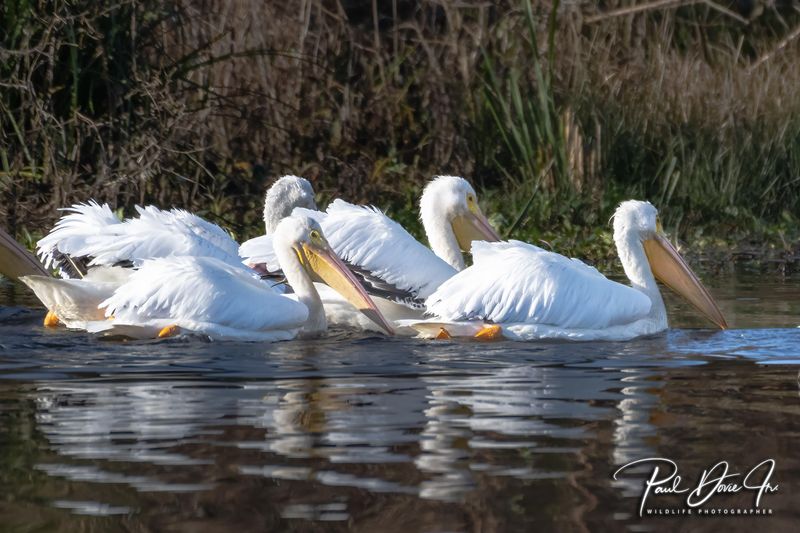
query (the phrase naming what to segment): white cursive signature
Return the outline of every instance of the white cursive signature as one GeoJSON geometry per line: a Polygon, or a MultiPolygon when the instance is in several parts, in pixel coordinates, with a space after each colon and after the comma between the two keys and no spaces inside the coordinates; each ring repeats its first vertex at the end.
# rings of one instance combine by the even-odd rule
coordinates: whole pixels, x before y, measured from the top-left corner
{"type": "Polygon", "coordinates": [[[729,465],[727,461],[720,461],[709,469],[703,470],[696,486],[692,488],[682,485],[682,478],[678,473],[678,466],[674,461],[664,458],[644,458],[623,465],[614,472],[613,479],[617,481],[617,476],[624,470],[637,465],[654,464],[650,477],[646,480],[640,503],[639,516],[642,517],[647,499],[650,494],[681,494],[688,493],[685,500],[688,507],[693,508],[703,505],[715,494],[738,493],[744,490],[755,491],[755,507],[759,507],[763,494],[777,492],[779,484],[773,485],[769,482],[775,468],[775,460],[766,459],[751,469],[742,479],[742,473],[729,473],[729,465]],[[763,477],[758,480],[757,472],[763,472],[763,477]],[[662,467],[666,473],[661,474],[662,467]]]}

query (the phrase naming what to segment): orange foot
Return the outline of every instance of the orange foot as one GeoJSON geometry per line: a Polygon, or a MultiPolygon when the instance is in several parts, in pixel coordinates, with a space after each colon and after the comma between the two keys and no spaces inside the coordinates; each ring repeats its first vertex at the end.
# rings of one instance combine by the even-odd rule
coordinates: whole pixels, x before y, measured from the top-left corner
{"type": "Polygon", "coordinates": [[[45,327],[51,328],[59,326],[61,322],[58,318],[52,311],[48,311],[44,319],[43,323],[45,327]]]}
{"type": "Polygon", "coordinates": [[[171,325],[165,327],[160,330],[158,334],[158,338],[167,338],[175,336],[180,333],[180,327],[176,325],[171,325]]]}
{"type": "Polygon", "coordinates": [[[440,327],[440,331],[438,333],[434,338],[437,340],[448,340],[452,338],[448,331],[443,327],[440,327]]]}
{"type": "Polygon", "coordinates": [[[474,338],[478,340],[485,341],[492,341],[499,340],[503,338],[502,330],[501,326],[494,324],[490,325],[486,325],[479,331],[475,334],[474,338]]]}

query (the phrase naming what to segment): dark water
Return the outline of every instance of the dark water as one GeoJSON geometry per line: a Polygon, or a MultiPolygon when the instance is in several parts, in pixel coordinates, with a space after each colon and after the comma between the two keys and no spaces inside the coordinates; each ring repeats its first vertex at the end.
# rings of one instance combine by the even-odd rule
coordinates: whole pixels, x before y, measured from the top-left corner
{"type": "MultiPolygon", "coordinates": [[[[40,327],[42,313],[22,290],[5,284],[0,291],[0,531],[308,531],[352,529],[358,531],[681,530],[796,530],[800,519],[800,328],[800,279],[741,273],[710,284],[734,329],[723,332],[694,328],[704,324],[670,299],[674,329],[663,335],[627,343],[445,343],[355,336],[340,332],[325,340],[261,345],[174,340],[156,343],[113,343],[62,330],[46,331],[40,327]],[[763,496],[760,507],[773,512],[766,516],[637,516],[646,469],[611,479],[618,466],[645,457],[668,457],[678,464],[687,486],[695,486],[702,470],[726,459],[734,472],[745,472],[767,458],[777,462],[771,481],[779,490],[763,496]]],[[[753,493],[718,494],[703,508],[753,508],[753,493]]],[[[650,495],[650,508],[686,508],[682,499],[650,495]]]]}

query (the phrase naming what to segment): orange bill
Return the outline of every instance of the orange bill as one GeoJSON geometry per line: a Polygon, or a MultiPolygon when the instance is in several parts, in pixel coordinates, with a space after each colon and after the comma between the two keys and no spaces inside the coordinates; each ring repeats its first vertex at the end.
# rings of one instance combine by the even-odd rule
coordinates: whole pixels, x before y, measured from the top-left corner
{"type": "Polygon", "coordinates": [[[472,241],[485,241],[492,242],[501,241],[500,237],[490,224],[477,205],[476,203],[470,209],[469,213],[464,215],[459,215],[452,220],[452,227],[460,249],[464,252],[471,252],[472,241]]]}
{"type": "Polygon", "coordinates": [[[39,261],[29,252],[18,243],[14,238],[0,228],[0,273],[9,278],[15,280],[23,276],[32,275],[41,275],[50,277],[50,273],[46,271],[39,261]]]}
{"type": "Polygon", "coordinates": [[[656,278],[685,299],[707,318],[721,329],[727,329],[727,322],[713,298],[677,251],[667,239],[662,234],[656,234],[653,238],[644,241],[644,248],[651,268],[656,278]]]}
{"type": "Polygon", "coordinates": [[[390,335],[394,334],[393,328],[385,318],[357,279],[339,257],[326,245],[319,245],[312,242],[303,245],[301,256],[310,272],[320,281],[331,287],[358,309],[362,313],[386,331],[390,335]]]}

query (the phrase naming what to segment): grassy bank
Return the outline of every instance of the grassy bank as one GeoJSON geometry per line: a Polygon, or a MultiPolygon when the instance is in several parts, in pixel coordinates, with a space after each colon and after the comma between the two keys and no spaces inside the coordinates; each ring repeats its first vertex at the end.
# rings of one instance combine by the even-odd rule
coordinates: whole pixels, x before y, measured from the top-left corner
{"type": "Polygon", "coordinates": [[[800,198],[800,73],[796,60],[800,47],[800,14],[791,2],[683,2],[609,1],[605,3],[517,1],[497,3],[342,0],[289,3],[209,0],[116,2],[8,0],[0,8],[0,221],[21,238],[33,239],[53,223],[59,206],[91,197],[106,201],[128,213],[137,202],[181,206],[197,211],[244,238],[258,233],[263,190],[275,176],[292,172],[310,178],[324,200],[335,196],[376,204],[418,232],[415,204],[421,185],[434,174],[461,174],[474,182],[500,230],[516,239],[546,240],[560,250],[601,260],[612,256],[608,219],[618,201],[632,197],[649,199],[661,209],[667,229],[698,250],[729,258],[750,252],[791,259],[797,255],[800,198]]]}

